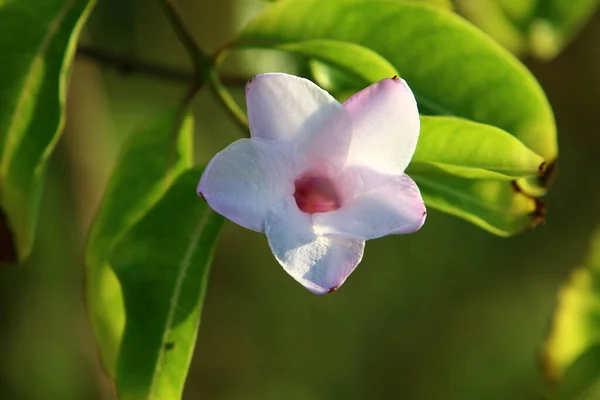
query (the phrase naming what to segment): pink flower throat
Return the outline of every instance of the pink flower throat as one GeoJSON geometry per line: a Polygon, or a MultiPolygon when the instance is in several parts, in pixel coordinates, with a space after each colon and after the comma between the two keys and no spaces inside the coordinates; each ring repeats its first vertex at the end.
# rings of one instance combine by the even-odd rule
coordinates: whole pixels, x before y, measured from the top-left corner
{"type": "Polygon", "coordinates": [[[333,183],[329,178],[320,176],[305,176],[295,180],[295,191],[294,195],[298,208],[302,211],[310,214],[327,212],[336,210],[341,207],[341,201],[339,196],[333,183]]]}

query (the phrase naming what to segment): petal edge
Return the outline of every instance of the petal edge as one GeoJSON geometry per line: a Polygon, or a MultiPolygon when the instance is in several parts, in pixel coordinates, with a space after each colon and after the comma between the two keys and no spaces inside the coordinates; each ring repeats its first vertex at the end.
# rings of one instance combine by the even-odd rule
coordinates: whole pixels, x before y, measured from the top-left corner
{"type": "Polygon", "coordinates": [[[265,222],[265,232],[274,255],[285,271],[306,288],[315,294],[323,295],[338,289],[355,269],[362,259],[365,244],[364,240],[346,238],[334,236],[317,236],[312,228],[311,216],[298,210],[293,198],[288,198],[279,203],[269,214],[265,222]]]}

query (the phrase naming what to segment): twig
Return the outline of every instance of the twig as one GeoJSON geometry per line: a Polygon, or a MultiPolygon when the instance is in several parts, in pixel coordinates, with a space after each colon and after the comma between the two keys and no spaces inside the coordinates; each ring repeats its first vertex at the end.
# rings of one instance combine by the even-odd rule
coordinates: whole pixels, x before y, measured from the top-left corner
{"type": "MultiPolygon", "coordinates": [[[[77,56],[87,58],[104,66],[110,67],[124,74],[138,74],[147,75],[159,78],[188,84],[194,80],[194,72],[181,68],[164,66],[133,58],[87,45],[80,45],[77,50],[77,56]]],[[[220,80],[223,85],[236,87],[244,86],[248,79],[242,76],[228,75],[221,75],[220,80]]]]}
{"type": "Polygon", "coordinates": [[[169,168],[167,172],[169,178],[165,181],[169,187],[174,177],[172,167],[175,163],[178,136],[182,126],[183,126],[185,119],[187,113],[195,96],[203,85],[198,81],[194,81],[190,86],[179,105],[176,113],[172,130],[167,164],[169,168]]]}
{"type": "Polygon", "coordinates": [[[209,71],[208,78],[209,83],[212,90],[222,105],[230,114],[247,136],[249,136],[249,127],[248,120],[244,111],[239,106],[228,90],[223,85],[220,79],[217,71],[214,68],[209,71]]]}
{"type": "Polygon", "coordinates": [[[210,56],[205,53],[197,44],[191,33],[186,27],[180,12],[174,0],[158,0],[175,33],[186,50],[191,60],[194,70],[194,74],[187,91],[179,106],[174,124],[172,130],[168,161],[169,171],[171,170],[175,159],[176,148],[178,135],[187,113],[195,96],[202,87],[207,77],[211,64],[210,56]]]}
{"type": "Polygon", "coordinates": [[[173,68],[161,65],[155,64],[106,51],[92,46],[80,45],[77,50],[77,56],[81,56],[110,67],[114,68],[120,72],[125,73],[136,73],[154,76],[159,78],[181,82],[188,83],[194,80],[194,76],[192,72],[183,69],[173,68]]]}
{"type": "Polygon", "coordinates": [[[181,16],[181,14],[174,0],[159,0],[159,2],[163,8],[164,12],[176,34],[183,45],[185,47],[194,67],[195,72],[200,82],[204,79],[211,62],[210,56],[203,51],[197,44],[191,33],[186,27],[181,16]]]}

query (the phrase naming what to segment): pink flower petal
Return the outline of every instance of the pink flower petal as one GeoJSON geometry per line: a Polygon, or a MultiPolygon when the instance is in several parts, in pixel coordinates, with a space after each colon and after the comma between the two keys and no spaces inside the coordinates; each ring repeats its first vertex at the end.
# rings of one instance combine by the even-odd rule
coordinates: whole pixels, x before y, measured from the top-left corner
{"type": "Polygon", "coordinates": [[[314,294],[324,294],[338,289],[362,259],[365,241],[357,239],[351,239],[334,236],[317,236],[313,230],[311,215],[301,212],[296,205],[294,198],[290,196],[279,203],[268,213],[265,223],[265,231],[271,248],[278,261],[291,276],[314,294]]]}
{"type": "Polygon", "coordinates": [[[415,182],[408,175],[404,174],[385,185],[356,197],[337,210],[313,215],[314,229],[320,235],[337,235],[367,240],[393,234],[402,234],[411,233],[419,230],[425,221],[426,211],[420,192],[415,182]]]}
{"type": "Polygon", "coordinates": [[[420,124],[416,101],[412,92],[404,80],[397,78],[383,80],[370,86],[348,99],[344,104],[352,119],[354,126],[354,130],[352,142],[347,160],[347,165],[367,166],[379,172],[392,175],[401,175],[408,165],[415,151],[419,134],[420,124]]]}
{"type": "Polygon", "coordinates": [[[264,232],[264,222],[267,212],[284,197],[293,195],[295,189],[294,184],[294,179],[300,168],[296,163],[297,157],[290,145],[286,143],[268,142],[260,138],[237,140],[215,156],[207,166],[198,185],[197,191],[209,204],[214,210],[241,226],[260,232],[264,232]]]}
{"type": "Polygon", "coordinates": [[[281,73],[270,73],[256,76],[246,86],[246,97],[251,136],[274,141],[283,141],[294,142],[299,152],[305,156],[307,168],[331,168],[335,170],[341,168],[346,159],[352,138],[352,124],[347,110],[328,93],[307,79],[281,73]]]}

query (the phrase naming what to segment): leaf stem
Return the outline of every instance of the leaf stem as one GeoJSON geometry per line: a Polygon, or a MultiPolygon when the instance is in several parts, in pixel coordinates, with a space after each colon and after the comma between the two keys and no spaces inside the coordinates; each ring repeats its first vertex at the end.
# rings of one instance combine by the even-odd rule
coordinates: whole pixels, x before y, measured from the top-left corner
{"type": "MultiPolygon", "coordinates": [[[[194,80],[194,75],[192,71],[183,68],[173,67],[153,63],[141,60],[88,45],[79,45],[77,49],[77,56],[89,59],[101,65],[112,68],[124,74],[138,74],[151,76],[180,83],[188,84],[194,80]]],[[[248,78],[241,76],[221,74],[219,78],[224,86],[243,86],[247,82],[248,78]]]]}
{"type": "Polygon", "coordinates": [[[210,87],[222,105],[230,114],[247,136],[249,136],[249,126],[246,114],[241,108],[221,81],[218,73],[215,68],[211,68],[208,74],[208,80],[210,87]]]}
{"type": "Polygon", "coordinates": [[[175,163],[177,150],[177,140],[181,129],[184,123],[187,114],[191,107],[191,104],[195,96],[202,87],[201,81],[193,81],[190,85],[179,105],[177,111],[174,121],[171,133],[171,137],[167,162],[168,167],[166,183],[168,188],[171,185],[176,176],[172,174],[173,170],[172,167],[175,163]]]}
{"type": "Polygon", "coordinates": [[[132,58],[127,56],[106,51],[92,46],[84,45],[80,45],[77,49],[77,55],[90,59],[103,65],[111,67],[123,73],[136,73],[149,75],[168,80],[176,81],[184,83],[188,83],[194,80],[194,76],[192,72],[188,70],[176,68],[171,68],[166,66],[155,64],[132,58]]]}
{"type": "Polygon", "coordinates": [[[183,19],[176,3],[175,0],[158,0],[163,9],[167,18],[180,41],[185,48],[192,62],[197,79],[201,82],[203,82],[211,64],[211,57],[201,49],[197,44],[191,33],[184,24],[183,19]]]}
{"type": "Polygon", "coordinates": [[[177,140],[181,126],[196,94],[200,91],[206,80],[208,72],[211,68],[211,57],[201,49],[196,42],[192,34],[187,28],[184,22],[175,0],[158,0],[175,33],[186,50],[191,60],[194,71],[193,77],[190,81],[188,89],[179,106],[172,130],[168,160],[169,172],[175,159],[176,147],[177,140]]]}

